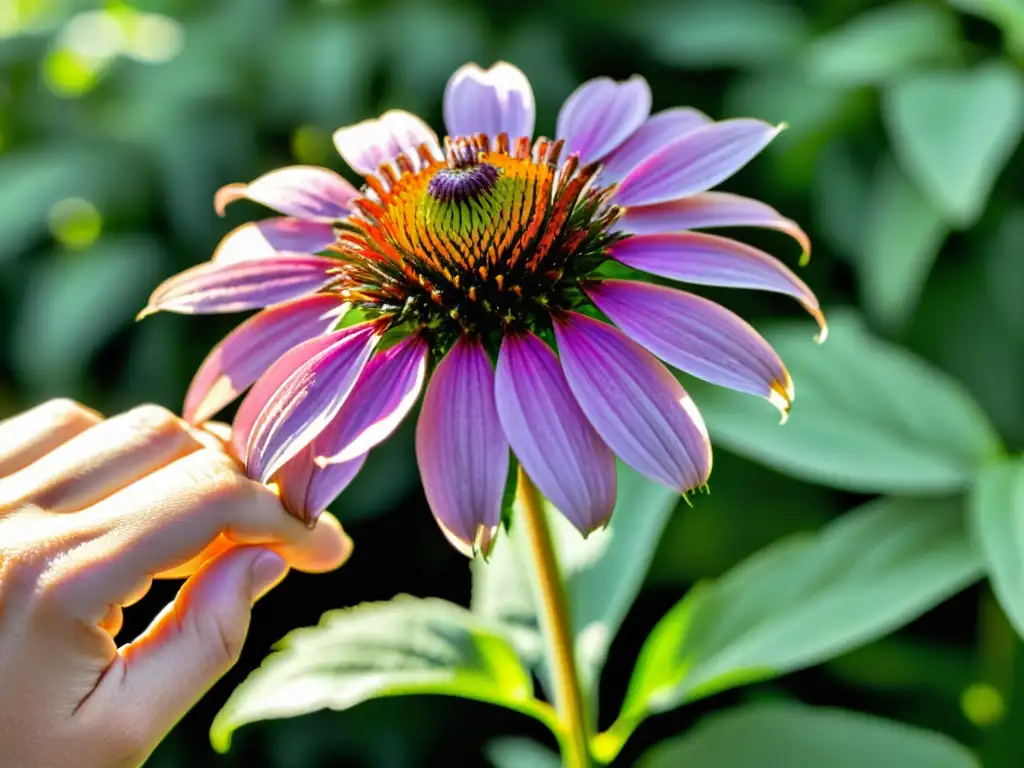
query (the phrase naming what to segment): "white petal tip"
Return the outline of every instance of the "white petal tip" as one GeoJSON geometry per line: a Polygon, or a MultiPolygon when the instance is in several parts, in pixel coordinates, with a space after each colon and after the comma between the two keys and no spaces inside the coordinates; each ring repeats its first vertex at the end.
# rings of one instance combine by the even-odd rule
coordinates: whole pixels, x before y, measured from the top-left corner
{"type": "Polygon", "coordinates": [[[146,307],[138,313],[135,317],[136,322],[140,321],[160,311],[159,308],[150,305],[146,307]]]}
{"type": "Polygon", "coordinates": [[[231,203],[245,197],[248,185],[243,183],[232,183],[224,186],[217,190],[214,196],[214,207],[217,214],[222,217],[225,215],[227,206],[231,203]]]}

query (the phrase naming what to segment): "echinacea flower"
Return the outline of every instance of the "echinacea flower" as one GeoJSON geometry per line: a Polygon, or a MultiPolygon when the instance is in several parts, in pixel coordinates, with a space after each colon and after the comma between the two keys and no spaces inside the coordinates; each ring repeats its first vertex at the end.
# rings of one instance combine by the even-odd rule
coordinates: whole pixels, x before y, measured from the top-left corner
{"type": "Polygon", "coordinates": [[[790,376],[771,346],[744,320],[718,304],[676,288],[644,281],[644,274],[688,283],[758,289],[791,295],[826,329],[817,300],[805,283],[773,256],[732,239],[696,231],[720,226],[774,228],[795,237],[807,257],[809,242],[798,225],[759,201],[711,190],[757,155],[781,129],[752,118],[715,122],[692,108],[674,108],[650,115],[651,91],[643,78],[590,80],[569,96],[558,116],[555,139],[534,138],[534,98],[526,77],[513,66],[501,62],[487,71],[469,64],[453,75],[443,96],[447,135],[442,144],[426,123],[400,110],[336,131],[339,154],[367,181],[361,190],[326,168],[288,167],[218,191],[216,208],[244,197],[274,209],[284,216],[247,224],[225,237],[210,262],[173,277],[155,291],[145,312],[209,313],[262,309],[215,347],[197,373],[186,398],[185,418],[196,423],[208,419],[251,386],[234,419],[233,444],[253,479],[277,483],[288,509],[311,523],[356,475],[370,450],[386,438],[412,409],[426,385],[416,436],[416,451],[427,500],[442,530],[461,550],[489,549],[499,523],[512,453],[543,494],[585,534],[607,523],[617,497],[615,456],[644,475],[684,494],[707,483],[712,451],[701,415],[665,363],[709,382],[767,398],[785,413],[794,397],[790,376]],[[629,279],[607,274],[613,261],[629,279]]]}

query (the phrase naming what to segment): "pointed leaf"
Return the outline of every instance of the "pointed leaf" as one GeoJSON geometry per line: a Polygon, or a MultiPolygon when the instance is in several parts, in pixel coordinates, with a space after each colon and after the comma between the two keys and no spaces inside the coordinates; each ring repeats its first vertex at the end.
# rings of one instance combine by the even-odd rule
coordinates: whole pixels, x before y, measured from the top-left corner
{"type": "Polygon", "coordinates": [[[807,481],[858,492],[922,493],[949,492],[965,487],[982,461],[999,451],[999,442],[987,419],[959,383],[905,351],[869,335],[855,312],[834,310],[829,313],[831,332],[826,344],[813,345],[807,323],[781,323],[763,333],[787,365],[795,386],[795,398],[788,422],[783,427],[753,399],[687,379],[686,385],[705,418],[713,441],[747,457],[807,481]]]}
{"type": "Polygon", "coordinates": [[[884,115],[897,157],[906,172],[945,214],[950,223],[963,227],[972,225],[984,208],[995,180],[1020,140],[1024,125],[1024,75],[1008,63],[997,62],[982,65],[970,71],[941,71],[916,74],[899,81],[885,94],[884,115]]]}
{"type": "Polygon", "coordinates": [[[972,490],[969,506],[969,523],[972,534],[983,556],[996,595],[1004,611],[1017,632],[1024,638],[1024,458],[996,460],[982,470],[972,490]]]}
{"type": "Polygon", "coordinates": [[[789,768],[922,768],[981,768],[981,764],[971,752],[945,735],[855,712],[829,708],[814,708],[787,702],[766,702],[727,711],[709,717],[684,736],[658,745],[640,759],[638,768],[720,768],[767,768],[775,766],[789,768]]]}
{"type": "Polygon", "coordinates": [[[290,717],[323,709],[345,710],[370,699],[393,695],[434,694],[457,696],[502,705],[548,721],[547,711],[534,700],[532,681],[506,640],[484,622],[459,606],[436,599],[419,599],[401,595],[387,602],[361,604],[355,608],[326,612],[317,626],[296,630],[284,638],[271,656],[236,689],[213,723],[210,737],[217,751],[227,752],[233,732],[242,725],[262,720],[290,717]]]}
{"type": "Polygon", "coordinates": [[[644,643],[619,720],[604,737],[604,748],[614,754],[637,724],[647,716],[726,689],[766,679],[811,666],[892,632],[977,580],[981,570],[980,558],[968,540],[960,504],[941,500],[893,498],[870,503],[833,522],[816,535],[794,534],[753,555],[716,581],[697,586],[662,619],[644,643]]]}

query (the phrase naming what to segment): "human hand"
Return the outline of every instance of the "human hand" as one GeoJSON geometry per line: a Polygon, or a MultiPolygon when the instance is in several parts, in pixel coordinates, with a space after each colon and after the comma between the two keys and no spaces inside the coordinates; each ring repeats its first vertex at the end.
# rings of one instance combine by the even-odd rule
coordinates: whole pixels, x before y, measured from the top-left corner
{"type": "Polygon", "coordinates": [[[335,518],[325,515],[313,531],[285,512],[272,490],[248,480],[214,434],[193,429],[161,407],[146,405],[108,420],[71,401],[53,401],[0,423],[0,762],[6,768],[104,768],[139,765],[177,721],[236,660],[247,632],[252,603],[282,579],[290,566],[310,573],[335,569],[347,559],[352,547],[335,518]],[[122,624],[122,609],[143,598],[155,578],[188,578],[175,598],[140,636],[119,648],[114,640],[122,624]]]}

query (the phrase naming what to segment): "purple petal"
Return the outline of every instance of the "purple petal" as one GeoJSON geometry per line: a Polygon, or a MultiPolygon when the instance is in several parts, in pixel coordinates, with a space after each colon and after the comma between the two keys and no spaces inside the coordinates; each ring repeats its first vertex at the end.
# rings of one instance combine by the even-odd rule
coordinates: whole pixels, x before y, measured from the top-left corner
{"type": "Polygon", "coordinates": [[[635,167],[624,179],[612,199],[614,203],[626,207],[652,204],[681,198],[708,190],[734,174],[754,157],[781,131],[784,126],[772,126],[760,120],[742,118],[718,122],[696,129],[668,144],[635,167]]]}
{"type": "Polygon", "coordinates": [[[554,327],[564,371],[570,387],[582,410],[605,442],[624,462],[651,479],[684,493],[705,484],[711,471],[711,448],[704,423],[693,402],[676,379],[656,358],[611,326],[577,313],[564,313],[554,317],[554,327]]]}
{"type": "Polygon", "coordinates": [[[789,295],[798,300],[817,322],[820,329],[818,340],[822,342],[827,334],[827,325],[815,295],[803,281],[777,259],[758,249],[731,239],[702,233],[678,233],[670,234],[635,235],[618,242],[609,249],[609,255],[620,262],[639,270],[664,277],[702,285],[757,289],[789,295]]]}
{"type": "Polygon", "coordinates": [[[351,394],[333,421],[314,442],[318,458],[326,462],[346,462],[366,453],[388,437],[407,415],[417,400],[426,376],[428,345],[419,335],[408,338],[397,345],[377,354],[365,368],[351,394]]]}
{"type": "Polygon", "coordinates": [[[603,166],[598,183],[602,186],[621,181],[634,167],[667,144],[694,130],[712,122],[708,116],[696,109],[680,107],[666,110],[653,115],[619,146],[602,161],[603,166]]]}
{"type": "Polygon", "coordinates": [[[449,136],[469,136],[480,132],[493,137],[505,132],[513,140],[520,136],[532,137],[535,118],[535,107],[533,91],[527,78],[519,69],[505,62],[500,62],[485,71],[476,64],[467,64],[456,71],[449,80],[444,95],[444,119],[449,136]]]}
{"type": "Polygon", "coordinates": [[[330,329],[337,321],[343,302],[335,295],[316,295],[298,299],[266,309],[245,321],[214,348],[203,362],[193,379],[185,399],[183,416],[190,424],[205,422],[252,384],[280,357],[293,347],[330,329]]]}
{"type": "Polygon", "coordinates": [[[501,505],[509,464],[508,446],[496,410],[494,390],[494,372],[486,352],[478,340],[463,336],[438,365],[429,382],[417,427],[416,450],[423,484],[428,502],[442,530],[462,544],[460,551],[475,547],[486,550],[501,519],[501,505]]]}
{"type": "Polygon", "coordinates": [[[294,515],[308,522],[313,522],[357,474],[370,450],[389,436],[410,411],[419,395],[425,377],[428,347],[421,337],[413,336],[374,357],[362,372],[352,392],[330,424],[301,452],[287,463],[276,476],[286,506],[294,515]]]}
{"type": "Polygon", "coordinates": [[[365,323],[327,335],[333,338],[333,343],[294,371],[268,400],[253,425],[246,450],[246,469],[249,476],[265,483],[287,462],[319,435],[340,410],[380,339],[381,327],[378,323],[365,323]]]}
{"type": "Polygon", "coordinates": [[[226,235],[217,247],[211,260],[220,264],[278,256],[282,252],[314,254],[320,252],[336,240],[335,229],[329,224],[287,217],[278,217],[244,224],[226,235]]]}
{"type": "Polygon", "coordinates": [[[807,235],[797,223],[783,216],[771,206],[757,200],[733,194],[720,192],[704,192],[690,197],[658,204],[627,208],[616,223],[616,229],[634,234],[654,234],[680,232],[687,230],[722,227],[756,227],[774,229],[788,234],[798,242],[803,250],[801,265],[810,259],[811,244],[807,235]]]}
{"type": "Polygon", "coordinates": [[[617,476],[614,455],[597,434],[575,400],[554,352],[534,334],[524,333],[504,337],[498,361],[495,390],[498,414],[513,451],[528,474],[543,494],[585,535],[607,523],[616,502],[617,476]]]}
{"type": "Polygon", "coordinates": [[[326,334],[315,337],[292,348],[278,359],[256,382],[241,403],[234,418],[231,436],[233,449],[236,456],[244,460],[252,428],[272,396],[297,369],[336,342],[336,334],[326,334]]]}
{"type": "Polygon", "coordinates": [[[441,155],[436,134],[419,118],[412,114],[401,110],[391,110],[383,114],[380,118],[368,120],[338,129],[334,135],[334,143],[339,153],[354,171],[364,176],[376,174],[381,166],[391,162],[401,154],[405,154],[415,167],[419,167],[418,147],[425,143],[436,158],[441,155]]]}
{"type": "Polygon", "coordinates": [[[619,84],[608,78],[598,78],[586,82],[569,96],[560,111],[557,122],[557,137],[566,141],[566,153],[579,153],[581,161],[585,164],[600,160],[614,150],[642,126],[650,113],[651,92],[645,78],[635,76],[619,84]]]}
{"type": "Polygon", "coordinates": [[[685,372],[715,384],[768,398],[785,416],[793,398],[792,381],[782,361],[764,338],[740,317],[716,303],[695,295],[667,287],[632,281],[609,280],[589,285],[587,293],[597,306],[632,339],[666,362],[685,372]]]}
{"type": "Polygon", "coordinates": [[[340,266],[336,260],[313,256],[282,254],[273,258],[227,263],[204,263],[169,278],[154,291],[147,306],[140,314],[140,318],[159,311],[166,311],[187,314],[205,314],[239,312],[264,307],[316,292],[332,279],[332,272],[340,266]]]}
{"type": "Polygon", "coordinates": [[[292,166],[270,172],[247,184],[228,184],[216,192],[214,204],[219,215],[223,215],[227,205],[239,199],[246,198],[276,210],[289,216],[307,220],[330,223],[346,218],[351,211],[352,202],[360,196],[358,190],[336,173],[327,169],[313,166],[292,166]]]}
{"type": "Polygon", "coordinates": [[[345,489],[358,474],[367,459],[366,453],[346,462],[323,464],[317,462],[314,445],[309,445],[284,465],[274,478],[280,490],[281,500],[288,511],[311,527],[323,512],[345,489]]]}

